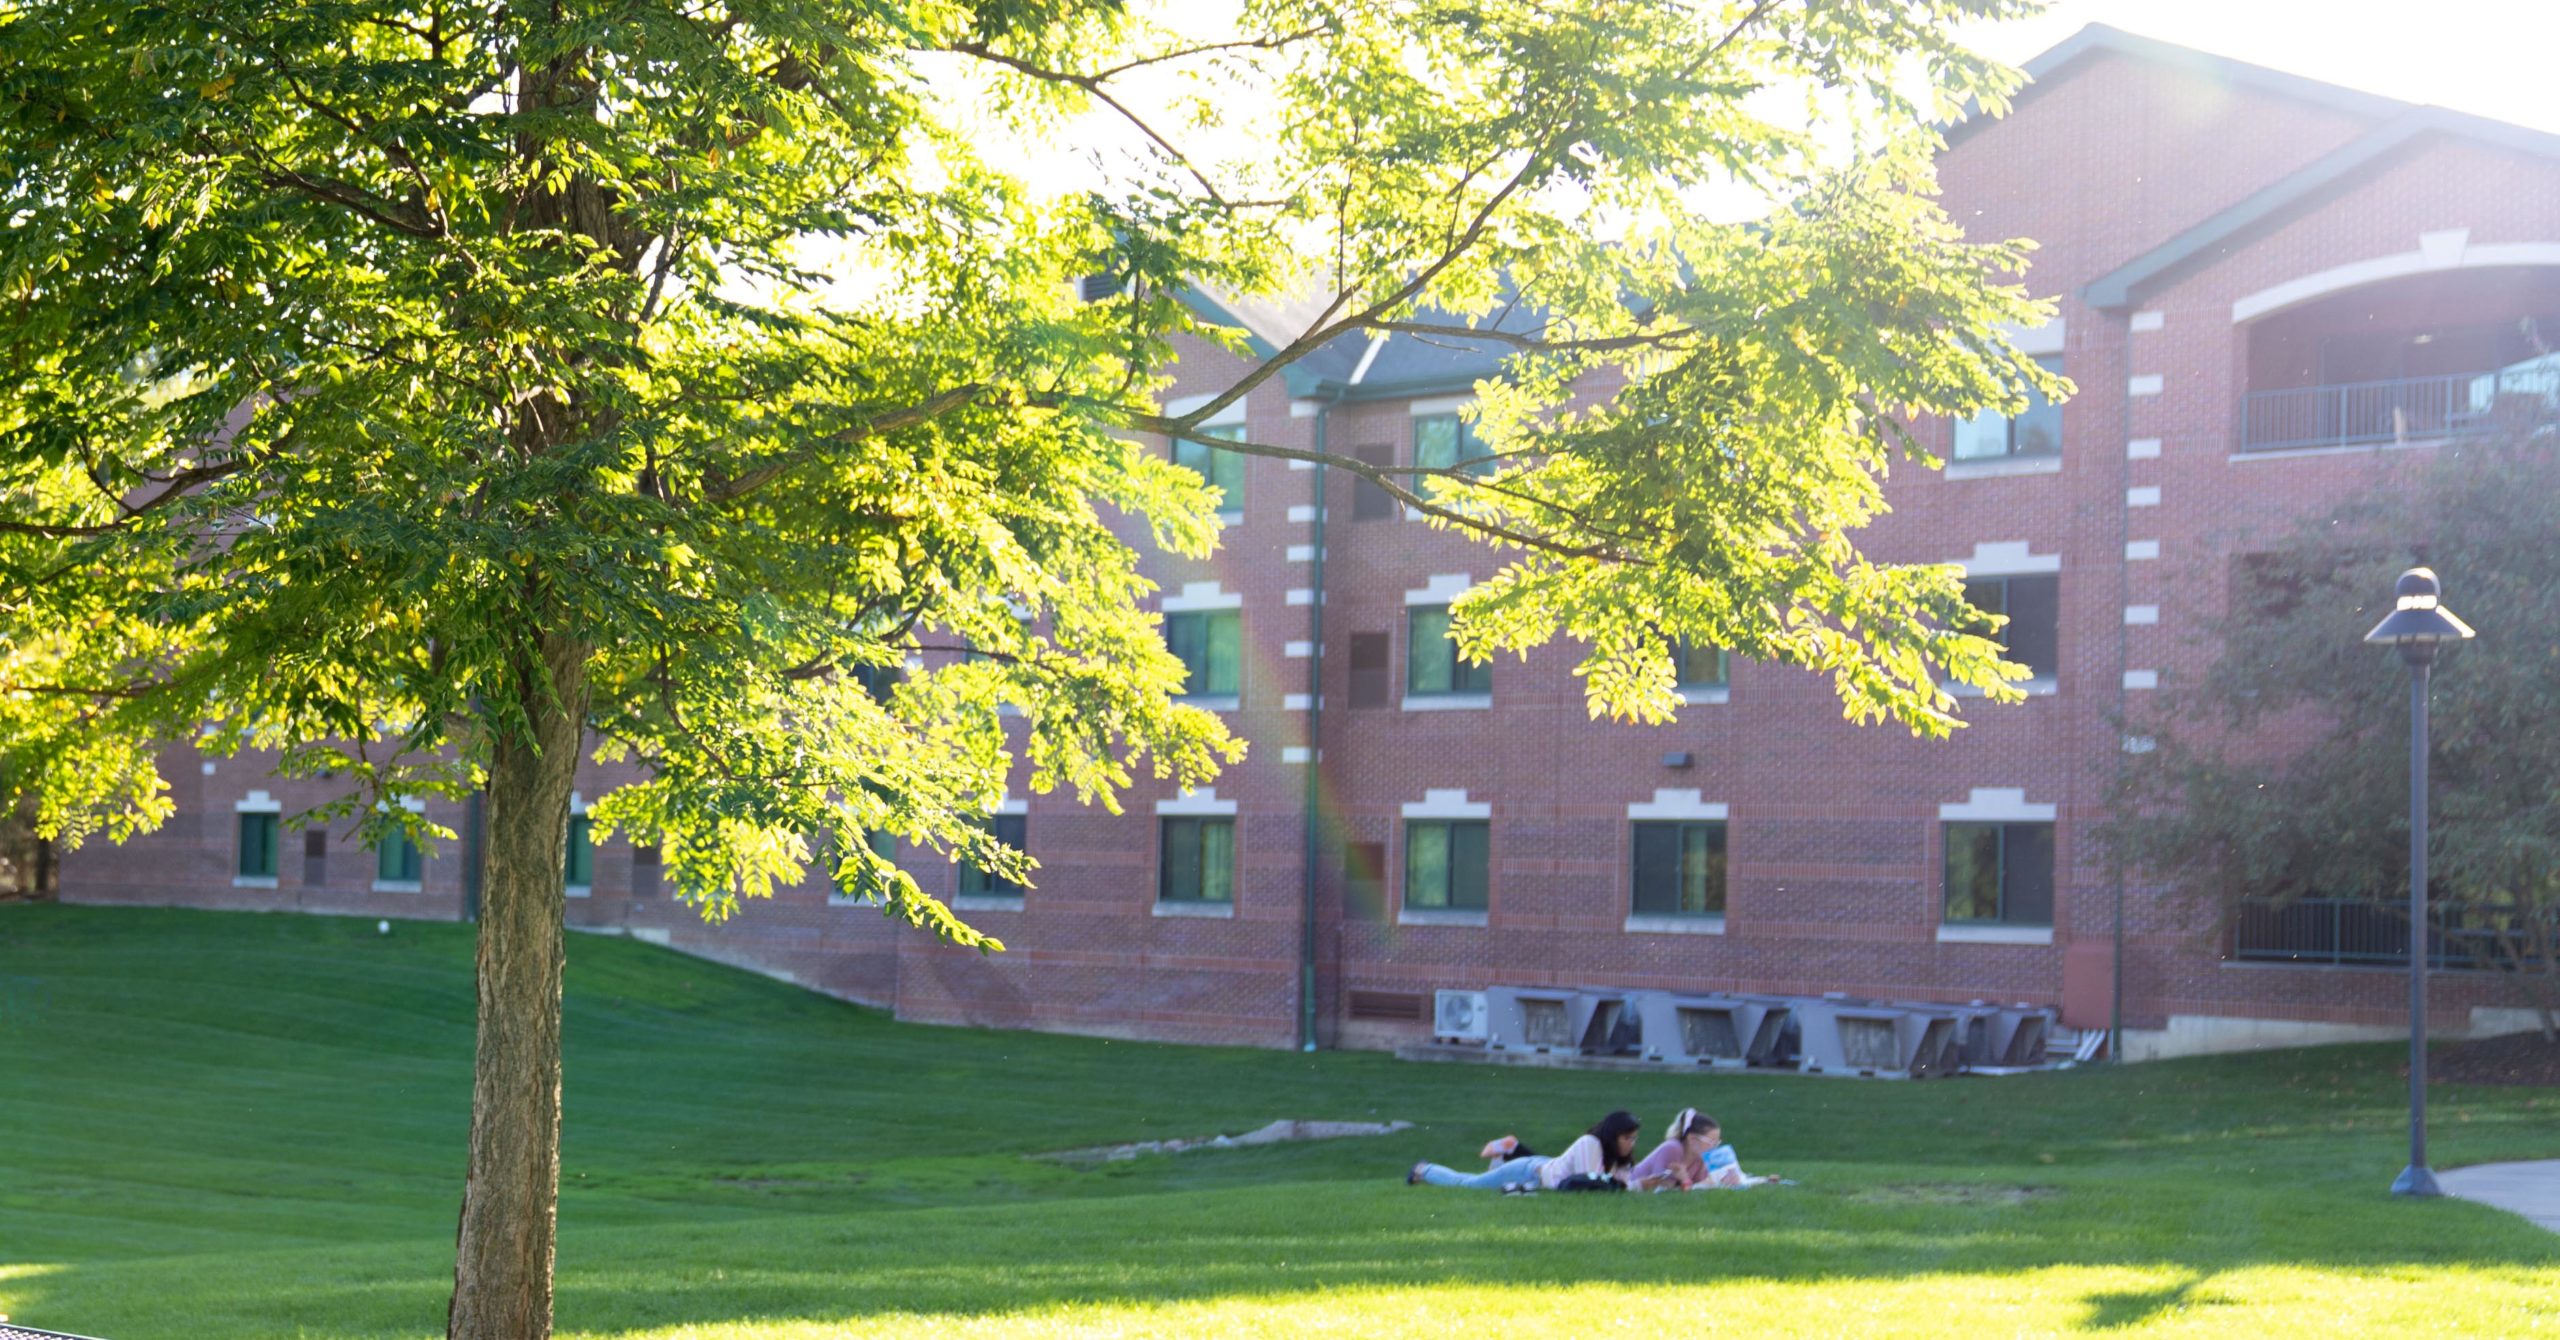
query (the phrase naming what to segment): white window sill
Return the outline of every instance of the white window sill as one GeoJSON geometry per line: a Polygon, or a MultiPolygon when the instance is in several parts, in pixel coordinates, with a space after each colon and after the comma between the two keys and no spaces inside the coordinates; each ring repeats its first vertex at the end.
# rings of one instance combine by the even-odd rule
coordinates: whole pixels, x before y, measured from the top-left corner
{"type": "Polygon", "coordinates": [[[422,881],[385,880],[376,879],[370,885],[371,891],[379,893],[414,893],[423,891],[422,881]]]}
{"type": "Polygon", "coordinates": [[[565,886],[565,896],[572,898],[583,898],[590,897],[592,893],[592,886],[585,884],[570,884],[565,886]]]}
{"type": "Polygon", "coordinates": [[[1446,694],[1417,696],[1409,694],[1401,701],[1405,711],[1444,711],[1489,709],[1492,705],[1491,694],[1446,694]]]}
{"type": "Polygon", "coordinates": [[[1235,915],[1233,902],[1187,901],[1166,901],[1161,899],[1153,904],[1152,914],[1157,917],[1221,919],[1232,919],[1235,915]]]}
{"type": "MultiPolygon", "coordinates": [[[[1022,911],[1024,906],[1023,896],[981,895],[955,895],[948,904],[954,911],[1022,911]]],[[[849,905],[872,905],[868,899],[847,897],[842,900],[849,905]]]]}
{"type": "Polygon", "coordinates": [[[2011,926],[1987,924],[1941,924],[1935,933],[1938,943],[1964,943],[2030,945],[2051,945],[2054,940],[2052,927],[2011,926]]]}
{"type": "Polygon", "coordinates": [[[2058,474],[2062,468],[2062,457],[2058,452],[2034,456],[1948,461],[1943,470],[1944,478],[1958,480],[2035,475],[2058,474]]]}
{"type": "Polygon", "coordinates": [[[2234,464],[2258,461],[2339,455],[2372,455],[2387,451],[2434,448],[2446,446],[2452,439],[2443,437],[2403,441],[2355,444],[2340,446],[2322,446],[2270,449],[2236,452],[2227,459],[2234,464]]]}
{"type": "Polygon", "coordinates": [[[1485,927],[1488,923],[1488,911],[1481,909],[1430,909],[1400,908],[1397,919],[1399,925],[1485,927]]]}
{"type": "Polygon", "coordinates": [[[1687,705],[1726,704],[1730,699],[1730,686],[1699,686],[1681,688],[1677,691],[1682,702],[1687,705]]]}
{"type": "Polygon", "coordinates": [[[1624,929],[1629,933],[1723,935],[1726,931],[1725,917],[1721,914],[1697,915],[1657,914],[1632,914],[1626,918],[1624,929]]]}
{"type": "MultiPolygon", "coordinates": [[[[2055,677],[2041,676],[2019,682],[2015,685],[2029,696],[2052,696],[2058,694],[2058,681],[2055,677]]],[[[1948,682],[1942,686],[1950,696],[1961,698],[1983,698],[1987,696],[1984,691],[1971,685],[1957,682],[1948,682]]]]}
{"type": "Polygon", "coordinates": [[[1212,711],[1232,711],[1240,709],[1240,695],[1177,695],[1176,702],[1212,711]]]}
{"type": "Polygon", "coordinates": [[[255,876],[235,875],[231,882],[234,888],[278,888],[278,876],[255,876]]]}
{"type": "Polygon", "coordinates": [[[1241,509],[1223,509],[1214,514],[1221,527],[1230,527],[1238,525],[1243,521],[1243,514],[1241,509]]]}

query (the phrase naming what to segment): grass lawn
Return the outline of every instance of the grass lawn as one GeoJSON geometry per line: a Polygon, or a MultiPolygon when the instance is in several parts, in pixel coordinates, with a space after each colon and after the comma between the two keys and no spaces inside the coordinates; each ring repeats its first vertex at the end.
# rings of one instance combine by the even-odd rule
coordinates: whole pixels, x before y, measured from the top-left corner
{"type": "MultiPolygon", "coordinates": [[[[2472,1204],[2395,1202],[2383,1193],[2405,1153],[2396,1049],[2355,1047],[1989,1080],[1895,1083],[1759,1075],[1664,1077],[1401,1064],[1378,1056],[1183,1048],[921,1027],[629,941],[572,937],[557,1320],[564,1335],[766,1340],[869,1334],[1663,1334],[1678,1331],[1999,1335],[2109,1329],[2224,1335],[2560,1332],[2560,1237],[2472,1204]],[[1679,1197],[1513,1197],[1402,1186],[1401,1169],[1422,1156],[1458,1163],[1503,1129],[1555,1145],[1614,1105],[1634,1108],[1652,1135],[1684,1103],[1720,1116],[1747,1166],[1801,1178],[1801,1187],[1679,1197]],[[1251,1128],[1276,1117],[1420,1122],[1398,1136],[1065,1167],[1023,1158],[1029,1152],[1251,1128]]],[[[440,1336],[463,1154],[471,1042],[468,928],[288,916],[0,906],[0,1311],[23,1323],[122,1339],[440,1336]]],[[[2437,1166],[2560,1155],[2560,1093],[2443,1087],[2435,1093],[2437,1166]]]]}

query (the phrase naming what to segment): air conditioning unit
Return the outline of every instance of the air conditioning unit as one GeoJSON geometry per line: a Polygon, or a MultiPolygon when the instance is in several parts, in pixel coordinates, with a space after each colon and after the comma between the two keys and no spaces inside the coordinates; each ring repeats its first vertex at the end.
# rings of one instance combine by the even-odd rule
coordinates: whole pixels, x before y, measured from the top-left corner
{"type": "Polygon", "coordinates": [[[1432,1033],[1436,1039],[1483,1044],[1488,1036],[1489,1011],[1485,991],[1443,990],[1436,991],[1432,1033]]]}

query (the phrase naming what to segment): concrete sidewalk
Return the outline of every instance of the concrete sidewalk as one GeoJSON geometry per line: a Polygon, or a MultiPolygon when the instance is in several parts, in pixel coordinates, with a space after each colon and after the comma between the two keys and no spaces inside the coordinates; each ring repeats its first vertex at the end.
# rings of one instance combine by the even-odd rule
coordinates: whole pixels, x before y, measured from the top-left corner
{"type": "Polygon", "coordinates": [[[2437,1172],[2438,1184],[2449,1195],[2514,1212],[2550,1231],[2560,1232],[2560,1159],[2483,1165],[2437,1172]]]}

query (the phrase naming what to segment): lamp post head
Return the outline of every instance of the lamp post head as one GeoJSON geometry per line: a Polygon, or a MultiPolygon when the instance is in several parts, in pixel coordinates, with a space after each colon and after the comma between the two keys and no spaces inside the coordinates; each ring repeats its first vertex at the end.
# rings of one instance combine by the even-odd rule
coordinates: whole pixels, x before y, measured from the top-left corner
{"type": "Polygon", "coordinates": [[[2474,630],[2440,604],[2440,583],[2431,568],[2417,567],[2404,572],[2396,583],[2396,607],[2363,638],[2368,645],[2397,646],[2412,664],[2432,659],[2438,644],[2474,638],[2474,630]]]}

